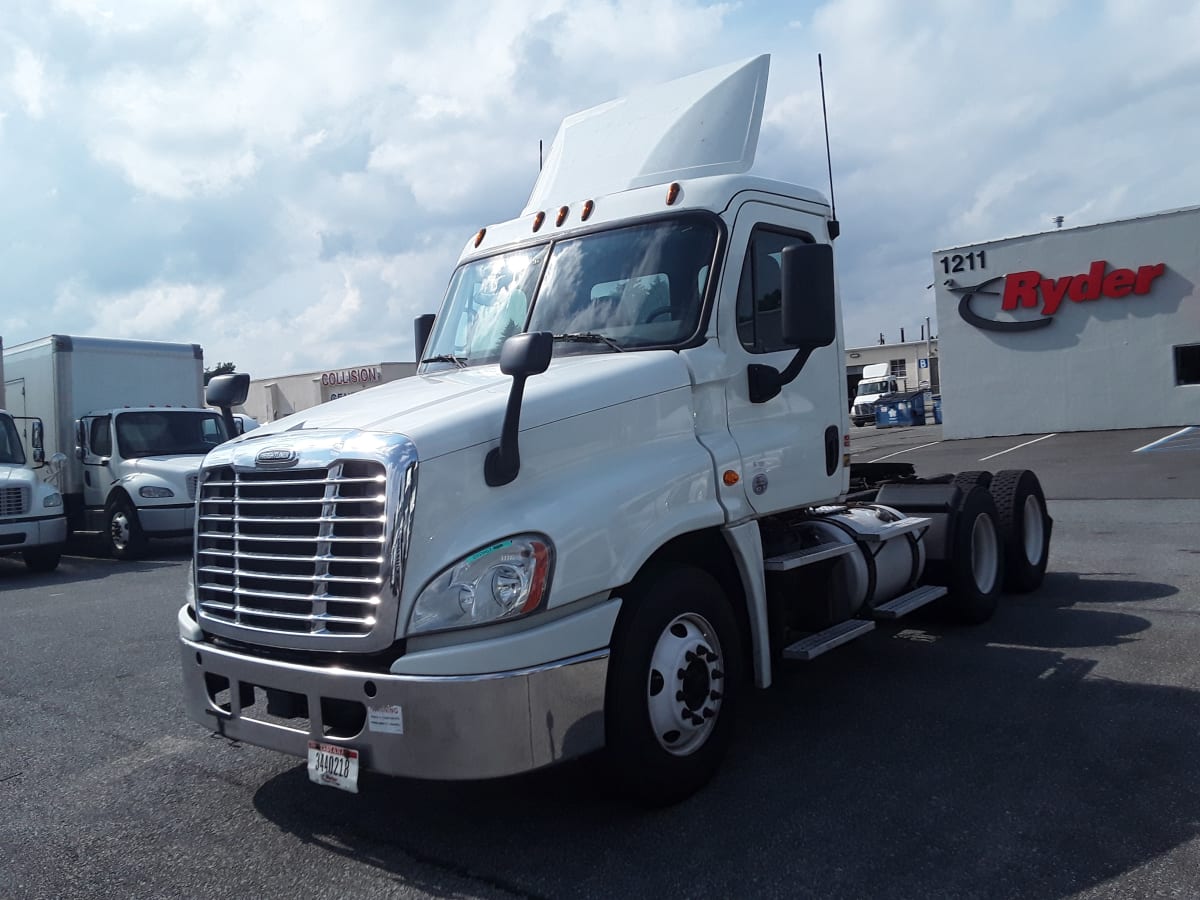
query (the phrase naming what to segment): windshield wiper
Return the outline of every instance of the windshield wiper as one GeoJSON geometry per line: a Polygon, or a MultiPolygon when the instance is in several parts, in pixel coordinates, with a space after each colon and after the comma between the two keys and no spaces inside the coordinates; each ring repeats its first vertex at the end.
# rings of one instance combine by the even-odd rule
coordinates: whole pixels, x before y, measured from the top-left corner
{"type": "Polygon", "coordinates": [[[440,354],[420,360],[421,364],[436,362],[448,362],[453,363],[460,368],[465,368],[467,365],[467,359],[450,354],[440,354]]]}
{"type": "Polygon", "coordinates": [[[553,334],[553,338],[554,342],[565,341],[587,343],[602,343],[619,352],[625,352],[625,348],[621,346],[610,338],[601,334],[592,332],[578,332],[574,333],[553,334]]]}

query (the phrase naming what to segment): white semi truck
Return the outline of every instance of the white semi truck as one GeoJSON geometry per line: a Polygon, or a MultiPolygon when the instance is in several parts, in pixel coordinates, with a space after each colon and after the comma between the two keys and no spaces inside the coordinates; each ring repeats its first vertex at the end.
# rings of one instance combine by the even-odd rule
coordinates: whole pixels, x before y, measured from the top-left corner
{"type": "Polygon", "coordinates": [[[882,396],[898,391],[897,382],[890,374],[890,367],[886,362],[864,366],[862,379],[857,386],[856,395],[851,408],[851,417],[855,426],[862,426],[874,423],[876,417],[875,404],[882,396]]]}
{"type": "Polygon", "coordinates": [[[202,407],[203,359],[199,345],[53,335],[4,349],[6,392],[12,397],[19,389],[26,411],[43,419],[46,452],[64,454],[59,483],[70,528],[75,533],[100,535],[115,558],[132,559],[143,553],[150,538],[188,536],[193,530],[196,481],[203,456],[229,436],[222,414],[202,407]]]}
{"type": "MultiPolygon", "coordinates": [[[[782,659],[808,660],[927,603],[957,621],[981,622],[993,614],[1001,589],[1036,589],[1046,568],[1051,524],[1037,478],[1029,471],[919,479],[908,466],[847,464],[847,399],[832,248],[839,227],[820,193],[751,175],[770,60],[762,58],[698,74],[565,119],[522,215],[479,230],[467,243],[435,320],[418,321],[419,374],[263,426],[208,454],[201,473],[192,591],[177,615],[186,707],[193,718],[229,738],[306,757],[310,779],[356,791],[360,770],[435,779],[473,779],[523,772],[603,748],[620,783],[639,801],[664,804],[688,795],[712,776],[731,738],[734,714],[750,688],[769,686],[782,659]]],[[[241,398],[223,378],[210,385],[210,402],[227,408],[241,398]]]]}

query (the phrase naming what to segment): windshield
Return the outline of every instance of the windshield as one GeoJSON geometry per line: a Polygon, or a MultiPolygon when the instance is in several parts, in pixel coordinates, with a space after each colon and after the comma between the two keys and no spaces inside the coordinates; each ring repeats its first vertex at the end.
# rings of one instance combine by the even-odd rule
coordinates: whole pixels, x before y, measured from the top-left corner
{"type": "Polygon", "coordinates": [[[116,420],[116,435],[121,456],[126,459],[161,455],[203,455],[228,439],[224,422],[218,414],[178,410],[151,410],[120,413],[116,420]]]}
{"type": "Polygon", "coordinates": [[[888,392],[889,388],[889,381],[872,381],[868,382],[861,382],[856,389],[859,396],[884,393],[888,392]]]}
{"type": "Polygon", "coordinates": [[[425,353],[426,361],[447,364],[473,364],[497,362],[501,346],[508,336],[524,331],[549,331],[561,337],[554,353],[605,353],[620,349],[673,346],[692,338],[699,326],[702,302],[717,241],[717,225],[707,217],[685,216],[671,220],[610,230],[541,246],[517,250],[468,263],[456,271],[425,353]]]}
{"type": "Polygon", "coordinates": [[[23,465],[25,461],[25,454],[19,438],[18,432],[12,419],[6,415],[0,417],[0,464],[10,464],[23,465]]]}

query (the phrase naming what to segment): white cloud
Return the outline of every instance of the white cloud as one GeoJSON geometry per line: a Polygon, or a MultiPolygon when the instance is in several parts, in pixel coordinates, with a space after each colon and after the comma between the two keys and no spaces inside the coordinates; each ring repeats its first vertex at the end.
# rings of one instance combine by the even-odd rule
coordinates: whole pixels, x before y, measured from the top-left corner
{"type": "Polygon", "coordinates": [[[10,88],[28,116],[35,119],[43,118],[52,92],[52,87],[46,72],[44,62],[28,48],[23,46],[16,49],[13,68],[10,78],[10,88]]]}
{"type": "Polygon", "coordinates": [[[0,26],[0,170],[10,214],[0,225],[0,262],[13,296],[27,297],[37,316],[3,309],[0,325],[9,344],[54,331],[134,336],[202,343],[209,359],[232,359],[243,369],[266,375],[402,357],[411,352],[411,317],[436,306],[460,248],[479,226],[516,215],[536,176],[537,141],[551,139],[562,116],[644,85],[765,51],[775,54],[759,158],[763,173],[825,188],[825,160],[815,54],[824,53],[838,208],[844,231],[837,244],[849,342],[870,343],[878,332],[916,327],[931,310],[931,249],[1042,228],[1058,213],[1074,224],[1199,202],[1200,164],[1189,150],[1200,142],[1200,7],[1163,0],[1117,0],[1085,6],[1024,0],[1005,6],[939,1],[833,0],[812,7],[673,0],[449,0],[436,4],[118,0],[57,0],[48,7],[19,7],[0,26]]]}

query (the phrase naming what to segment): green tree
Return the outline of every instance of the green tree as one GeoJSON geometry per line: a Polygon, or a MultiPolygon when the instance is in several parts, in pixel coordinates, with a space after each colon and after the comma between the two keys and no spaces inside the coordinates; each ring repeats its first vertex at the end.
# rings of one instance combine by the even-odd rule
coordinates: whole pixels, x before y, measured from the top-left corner
{"type": "Polygon", "coordinates": [[[220,375],[234,373],[236,370],[236,365],[231,362],[219,362],[211,368],[207,367],[204,370],[204,383],[206,387],[213,377],[220,375]]]}

